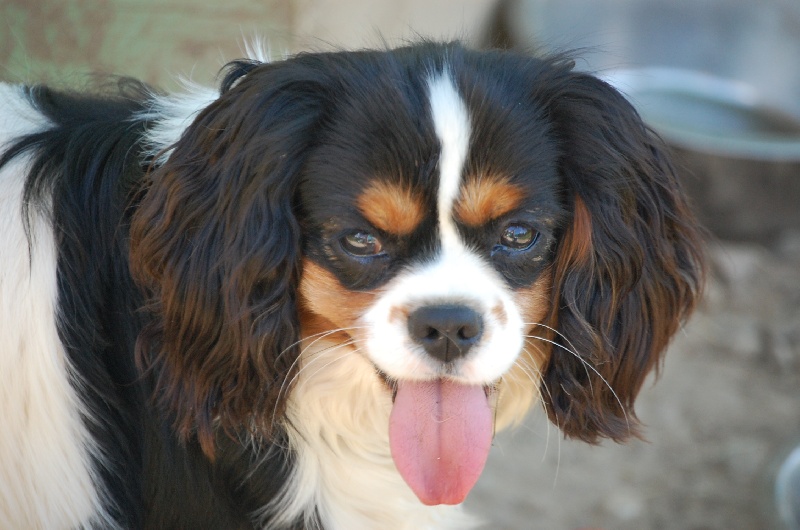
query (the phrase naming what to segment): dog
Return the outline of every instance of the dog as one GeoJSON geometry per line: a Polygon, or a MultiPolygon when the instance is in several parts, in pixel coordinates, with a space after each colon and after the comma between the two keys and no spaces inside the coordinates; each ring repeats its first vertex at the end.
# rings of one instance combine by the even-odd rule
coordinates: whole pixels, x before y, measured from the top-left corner
{"type": "Polygon", "coordinates": [[[565,436],[594,443],[605,437],[620,442],[640,434],[633,405],[644,380],[696,303],[703,278],[702,237],[664,147],[621,94],[591,74],[579,72],[567,56],[537,58],[510,51],[469,49],[461,44],[423,42],[392,50],[304,53],[272,63],[255,56],[232,62],[221,72],[218,89],[194,87],[170,96],[126,77],[89,90],[58,90],[42,86],[0,85],[0,220],[0,395],[4,416],[0,437],[0,528],[300,529],[465,528],[475,523],[459,506],[479,477],[496,431],[518,422],[538,402],[565,436]]]}

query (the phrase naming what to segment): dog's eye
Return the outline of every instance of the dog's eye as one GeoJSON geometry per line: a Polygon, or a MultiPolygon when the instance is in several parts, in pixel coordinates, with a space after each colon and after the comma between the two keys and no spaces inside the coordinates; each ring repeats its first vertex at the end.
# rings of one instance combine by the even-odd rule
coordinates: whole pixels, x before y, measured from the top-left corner
{"type": "Polygon", "coordinates": [[[358,257],[365,257],[376,256],[382,252],[383,247],[379,239],[369,232],[360,231],[356,231],[342,237],[340,240],[342,247],[346,252],[358,257]]]}
{"type": "Polygon", "coordinates": [[[512,224],[504,227],[500,240],[500,244],[508,249],[519,250],[526,250],[532,247],[538,239],[539,233],[534,230],[529,226],[521,224],[512,224]]]}

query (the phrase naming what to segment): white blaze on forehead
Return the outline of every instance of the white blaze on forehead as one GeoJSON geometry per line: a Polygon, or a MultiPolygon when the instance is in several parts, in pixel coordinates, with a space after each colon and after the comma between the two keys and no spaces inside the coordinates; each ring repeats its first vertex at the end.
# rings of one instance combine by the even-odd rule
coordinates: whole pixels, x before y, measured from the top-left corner
{"type": "Polygon", "coordinates": [[[431,75],[428,80],[428,92],[432,122],[441,149],[438,166],[439,180],[437,203],[441,251],[431,260],[410,266],[395,277],[365,314],[362,321],[365,331],[364,349],[374,364],[390,377],[395,379],[423,381],[442,376],[442,365],[425,352],[423,347],[409,336],[406,316],[423,305],[460,304],[479,312],[483,318],[485,331],[481,340],[450,376],[464,383],[482,385],[494,382],[510,369],[522,347],[522,318],[504,281],[481,250],[470,248],[460,237],[453,215],[453,207],[459,195],[469,149],[471,128],[467,106],[458,91],[449,70],[445,68],[441,73],[431,75]],[[493,311],[497,307],[505,314],[505,319],[498,319],[493,311]]]}
{"type": "Polygon", "coordinates": [[[460,246],[458,235],[452,216],[453,205],[458,195],[469,147],[470,131],[470,120],[466,105],[458,92],[447,68],[431,77],[428,82],[430,106],[434,129],[441,146],[439,163],[438,218],[443,248],[460,246]]]}

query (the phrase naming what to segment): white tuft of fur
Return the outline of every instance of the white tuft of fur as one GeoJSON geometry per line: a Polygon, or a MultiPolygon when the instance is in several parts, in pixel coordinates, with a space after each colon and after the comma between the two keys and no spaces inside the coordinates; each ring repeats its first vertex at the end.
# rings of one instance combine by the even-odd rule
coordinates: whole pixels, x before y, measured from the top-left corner
{"type": "Polygon", "coordinates": [[[380,528],[403,530],[435,529],[440,530],[473,528],[477,523],[458,506],[423,506],[397,471],[390,452],[388,433],[390,412],[392,406],[390,393],[358,346],[318,340],[307,346],[301,357],[301,372],[288,403],[290,443],[296,454],[296,463],[290,480],[278,498],[260,514],[278,516],[273,525],[287,524],[298,517],[304,517],[308,528],[315,528],[315,514],[319,514],[321,526],[327,530],[364,530],[380,528]]]}
{"type": "MultiPolygon", "coordinates": [[[[182,87],[182,91],[172,94],[152,94],[150,108],[136,118],[151,120],[154,124],[147,132],[145,138],[147,154],[152,157],[157,166],[163,164],[171,155],[174,145],[201,112],[216,101],[221,94],[217,88],[208,87],[186,78],[178,79],[182,87]]],[[[244,41],[244,54],[246,58],[263,63],[271,62],[271,49],[265,38],[257,36],[244,41]]]]}
{"type": "Polygon", "coordinates": [[[257,61],[261,63],[271,63],[272,51],[270,45],[264,37],[260,36],[255,36],[246,40],[244,44],[244,49],[245,57],[251,60],[257,61]]]}
{"type": "Polygon", "coordinates": [[[150,106],[146,111],[135,118],[144,119],[154,122],[145,135],[145,143],[147,154],[152,157],[156,165],[161,165],[168,159],[172,152],[174,144],[181,138],[185,131],[202,111],[216,101],[220,96],[219,90],[210,88],[185,79],[181,81],[184,91],[173,94],[153,94],[150,100],[150,106]]]}
{"type": "MultiPolygon", "coordinates": [[[[103,494],[98,491],[96,473],[92,466],[92,457],[100,454],[84,425],[86,409],[75,389],[81,385],[71,369],[57,330],[57,250],[53,231],[46,219],[37,212],[32,212],[30,223],[30,247],[24,228],[22,208],[23,190],[30,160],[28,156],[18,158],[0,170],[0,347],[0,405],[3,409],[0,437],[0,528],[50,529],[73,528],[114,528],[103,506],[103,494]]],[[[0,116],[0,153],[17,137],[47,129],[51,124],[32,107],[22,87],[0,84],[0,101],[4,102],[0,116]]]]}

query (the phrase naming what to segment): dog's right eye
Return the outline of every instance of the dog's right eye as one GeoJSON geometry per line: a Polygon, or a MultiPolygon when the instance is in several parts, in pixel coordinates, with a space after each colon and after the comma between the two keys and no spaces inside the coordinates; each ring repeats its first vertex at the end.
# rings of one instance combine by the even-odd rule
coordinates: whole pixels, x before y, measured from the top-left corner
{"type": "Polygon", "coordinates": [[[540,234],[530,227],[524,224],[512,224],[505,227],[500,239],[500,244],[507,249],[517,251],[522,251],[530,249],[537,241],[540,234]]]}
{"type": "Polygon", "coordinates": [[[378,238],[369,232],[361,231],[355,231],[344,236],[340,239],[340,243],[343,249],[348,253],[357,257],[369,257],[378,255],[383,252],[383,246],[378,238]]]}

